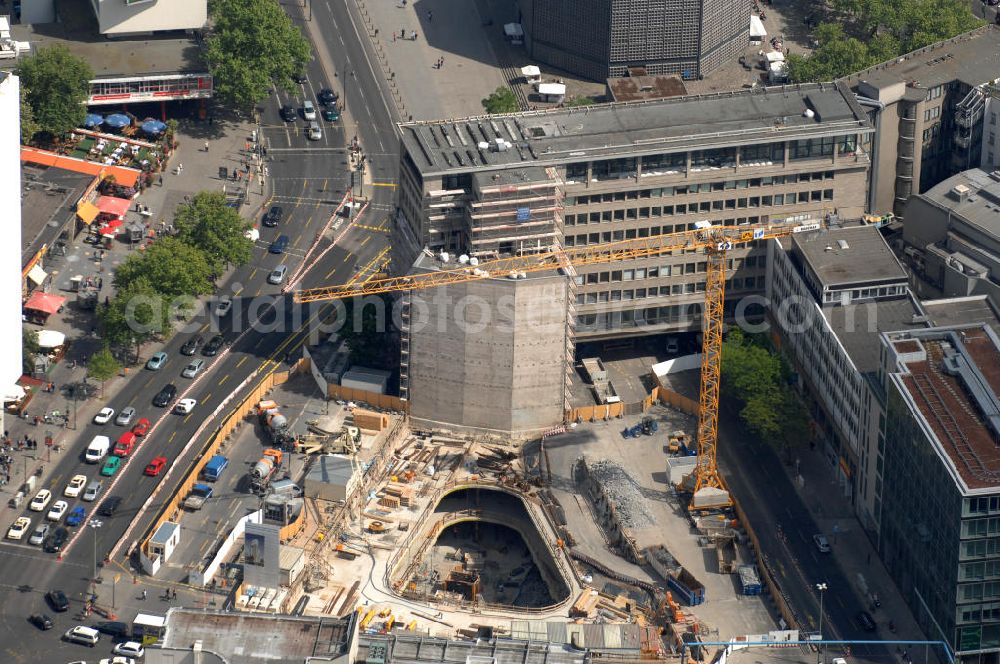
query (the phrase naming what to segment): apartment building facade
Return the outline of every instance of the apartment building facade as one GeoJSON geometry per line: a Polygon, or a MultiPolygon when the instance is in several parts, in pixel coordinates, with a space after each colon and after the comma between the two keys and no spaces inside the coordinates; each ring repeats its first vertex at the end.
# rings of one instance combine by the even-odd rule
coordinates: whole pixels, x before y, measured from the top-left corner
{"type": "Polygon", "coordinates": [[[533,59],[594,80],[603,81],[609,77],[622,76],[629,67],[644,66],[649,74],[681,74],[694,78],[705,75],[736,57],[748,43],[751,2],[747,0],[681,0],[674,2],[663,0],[519,0],[518,9],[528,51],[533,59]]]}
{"type": "Polygon", "coordinates": [[[0,192],[5,200],[13,202],[5,212],[6,224],[6,240],[0,253],[0,327],[3,331],[2,343],[8,350],[0,361],[0,389],[7,395],[23,373],[21,348],[22,344],[22,295],[21,252],[22,248],[21,207],[20,112],[20,82],[17,76],[9,72],[0,72],[0,192]]]}
{"type": "Polygon", "coordinates": [[[886,390],[887,407],[877,446],[884,461],[884,489],[879,511],[879,553],[927,637],[947,641],[959,662],[996,662],[1000,654],[1000,453],[998,423],[1000,419],[1000,339],[989,325],[971,324],[882,334],[881,342],[882,366],[879,377],[886,390]]]}
{"type": "Polygon", "coordinates": [[[905,205],[911,195],[922,193],[953,174],[983,164],[984,143],[989,141],[990,130],[984,123],[986,102],[990,97],[990,84],[1000,79],[995,53],[1000,52],[1000,26],[989,25],[932,45],[851,75],[843,79],[862,99],[877,130],[870,143],[864,146],[873,159],[868,205],[870,212],[881,214],[892,212],[901,217],[905,215],[905,205]]]}

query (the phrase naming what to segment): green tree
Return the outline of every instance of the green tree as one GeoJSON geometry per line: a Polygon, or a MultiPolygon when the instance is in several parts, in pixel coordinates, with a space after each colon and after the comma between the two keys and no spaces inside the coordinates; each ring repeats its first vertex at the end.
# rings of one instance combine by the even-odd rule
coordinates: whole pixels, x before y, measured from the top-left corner
{"type": "Polygon", "coordinates": [[[173,237],[165,237],[154,242],[142,254],[134,253],[116,269],[114,279],[115,288],[119,290],[126,289],[138,282],[149,284],[154,291],[168,300],[184,296],[197,296],[211,293],[214,289],[213,278],[213,268],[206,253],[193,246],[173,237]]]}
{"type": "Polygon", "coordinates": [[[133,350],[135,358],[138,359],[142,345],[153,338],[166,335],[169,329],[171,314],[170,303],[145,280],[138,279],[119,291],[107,304],[102,304],[98,309],[98,319],[100,323],[103,337],[109,343],[133,350]]]}
{"type": "Polygon", "coordinates": [[[253,242],[244,235],[251,225],[241,217],[236,210],[226,205],[225,195],[219,192],[200,192],[187,204],[179,207],[175,216],[174,224],[179,240],[205,253],[210,267],[218,274],[228,265],[244,265],[252,259],[253,242]]]}
{"type": "Polygon", "coordinates": [[[34,372],[34,361],[35,357],[41,350],[39,343],[37,331],[27,328],[23,328],[22,335],[22,367],[23,373],[30,375],[34,372]]]}
{"type": "Polygon", "coordinates": [[[20,87],[20,120],[21,142],[27,145],[39,130],[39,125],[35,120],[33,110],[28,100],[28,92],[26,86],[22,84],[20,87]]]}
{"type": "Polygon", "coordinates": [[[100,382],[101,386],[101,397],[104,393],[105,382],[117,375],[122,369],[121,365],[112,353],[108,345],[105,344],[102,349],[93,354],[90,358],[87,365],[87,376],[100,382]]]}
{"type": "Polygon", "coordinates": [[[388,293],[381,295],[347,299],[343,301],[345,306],[343,324],[337,332],[347,345],[351,363],[378,368],[390,368],[392,358],[398,358],[398,352],[395,348],[390,324],[393,299],[388,293]]]}
{"type": "Polygon", "coordinates": [[[566,107],[579,107],[593,105],[598,103],[597,99],[589,96],[573,96],[566,100],[565,100],[563,105],[566,107]]]}
{"type": "Polygon", "coordinates": [[[291,77],[304,70],[305,65],[312,57],[312,48],[276,0],[211,0],[208,7],[214,28],[206,41],[205,58],[214,77],[214,92],[240,109],[249,110],[259,101],[267,97],[274,83],[289,91],[295,87],[291,77]]]}
{"type": "Polygon", "coordinates": [[[512,113],[519,111],[519,106],[517,100],[512,90],[505,86],[499,86],[492,94],[480,101],[487,113],[492,114],[512,113]]]}
{"type": "Polygon", "coordinates": [[[27,88],[27,100],[32,110],[32,115],[38,126],[38,131],[54,136],[59,136],[82,124],[86,113],[85,103],[89,95],[89,82],[95,75],[86,61],[71,54],[62,44],[42,48],[21,61],[17,71],[23,86],[27,88]]]}

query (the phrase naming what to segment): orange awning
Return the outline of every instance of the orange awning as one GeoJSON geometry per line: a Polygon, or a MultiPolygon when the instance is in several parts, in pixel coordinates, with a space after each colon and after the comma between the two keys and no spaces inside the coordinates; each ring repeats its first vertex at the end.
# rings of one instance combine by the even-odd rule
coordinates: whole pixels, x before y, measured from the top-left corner
{"type": "Polygon", "coordinates": [[[97,176],[106,175],[114,175],[116,183],[128,187],[135,187],[141,172],[136,169],[119,166],[108,165],[76,158],[64,156],[48,151],[30,147],[21,146],[21,160],[45,166],[61,168],[65,170],[97,176]]]}
{"type": "Polygon", "coordinates": [[[99,213],[100,211],[98,207],[87,201],[83,201],[78,204],[76,214],[85,224],[91,224],[99,213]]]}

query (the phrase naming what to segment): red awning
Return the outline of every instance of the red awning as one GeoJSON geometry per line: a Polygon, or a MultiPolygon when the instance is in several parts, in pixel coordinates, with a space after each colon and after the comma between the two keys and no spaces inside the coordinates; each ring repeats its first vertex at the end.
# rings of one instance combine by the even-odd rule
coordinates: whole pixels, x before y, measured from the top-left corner
{"type": "Polygon", "coordinates": [[[22,308],[41,312],[52,315],[58,312],[65,302],[67,298],[57,295],[35,291],[29,298],[22,308]]]}
{"type": "Polygon", "coordinates": [[[130,200],[107,196],[100,196],[96,202],[98,209],[103,213],[112,214],[119,217],[124,217],[128,210],[131,204],[130,200]]]}
{"type": "Polygon", "coordinates": [[[104,223],[98,231],[100,235],[105,236],[113,237],[117,234],[117,230],[123,226],[124,222],[118,219],[114,219],[104,223]]]}

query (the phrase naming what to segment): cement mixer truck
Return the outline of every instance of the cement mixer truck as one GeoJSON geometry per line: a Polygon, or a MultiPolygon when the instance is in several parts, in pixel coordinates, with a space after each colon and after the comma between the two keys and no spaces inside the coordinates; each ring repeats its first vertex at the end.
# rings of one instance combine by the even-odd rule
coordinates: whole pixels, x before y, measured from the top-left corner
{"type": "Polygon", "coordinates": [[[254,464],[250,472],[251,487],[253,491],[261,493],[265,491],[270,482],[275,476],[281,468],[283,459],[283,451],[272,448],[264,450],[262,458],[254,464]]]}
{"type": "Polygon", "coordinates": [[[289,423],[286,417],[280,413],[278,405],[274,401],[268,400],[262,400],[257,407],[257,414],[260,423],[271,439],[272,443],[281,447],[294,443],[293,437],[289,435],[288,430],[289,423]]]}

